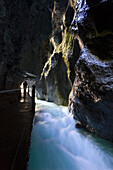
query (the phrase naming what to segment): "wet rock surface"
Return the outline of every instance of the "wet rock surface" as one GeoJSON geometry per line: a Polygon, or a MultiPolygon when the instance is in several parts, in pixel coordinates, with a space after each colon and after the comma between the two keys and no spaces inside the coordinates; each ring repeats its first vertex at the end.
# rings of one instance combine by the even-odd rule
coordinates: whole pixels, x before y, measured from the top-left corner
{"type": "Polygon", "coordinates": [[[75,80],[73,86],[73,91],[70,96],[69,103],[69,108],[75,118],[79,120],[83,126],[85,128],[92,132],[97,134],[102,137],[111,141],[113,141],[113,106],[112,108],[113,102],[113,46],[112,48],[113,41],[112,37],[113,33],[113,23],[110,19],[112,16],[111,10],[113,10],[113,1],[83,1],[82,6],[78,0],[77,4],[77,8],[78,12],[75,15],[75,20],[73,20],[75,28],[80,37],[84,43],[84,47],[78,60],[75,66],[75,80]]]}
{"type": "MultiPolygon", "coordinates": [[[[42,90],[45,95],[45,99],[48,101],[53,101],[58,104],[60,104],[67,105],[68,97],[69,94],[71,89],[71,85],[68,78],[67,73],[67,68],[63,59],[62,54],[63,53],[56,53],[52,56],[51,61],[51,69],[49,71],[47,78],[42,77],[43,81],[42,79],[40,87],[41,89],[44,83],[46,87],[47,88],[43,88],[43,90],[42,90]]],[[[44,74],[46,74],[46,70],[48,72],[48,65],[45,67],[44,74]]]]}
{"type": "Polygon", "coordinates": [[[78,120],[80,120],[80,121],[84,127],[93,132],[107,139],[113,140],[112,139],[113,135],[113,131],[109,130],[113,128],[112,124],[113,120],[113,109],[112,105],[113,101],[113,68],[112,70],[113,61],[105,62],[100,61],[86,49],[84,49],[82,53],[82,54],[77,62],[75,70],[76,77],[75,80],[73,87],[73,95],[71,99],[70,100],[70,109],[78,120]]]}
{"type": "MultiPolygon", "coordinates": [[[[39,82],[40,86],[41,87],[36,89],[38,89],[38,95],[39,97],[48,101],[52,101],[58,104],[68,105],[68,97],[71,90],[75,75],[74,74],[74,66],[78,56],[77,54],[79,54],[80,50],[77,40],[74,40],[71,29],[70,28],[71,22],[73,18],[76,1],[72,1],[64,0],[66,1],[61,0],[63,1],[54,1],[53,9],[52,14],[52,32],[51,37],[49,41],[49,47],[50,45],[47,62],[45,64],[42,71],[41,78],[39,82]]],[[[37,86],[38,88],[38,84],[37,82],[37,86]]]]}

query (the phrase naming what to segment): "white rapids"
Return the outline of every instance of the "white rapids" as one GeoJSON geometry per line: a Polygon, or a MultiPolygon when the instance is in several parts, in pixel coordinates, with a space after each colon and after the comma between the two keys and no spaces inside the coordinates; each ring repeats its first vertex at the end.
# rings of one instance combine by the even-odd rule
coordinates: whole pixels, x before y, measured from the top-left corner
{"type": "Polygon", "coordinates": [[[78,129],[75,128],[75,121],[72,116],[68,111],[68,107],[58,106],[56,104],[50,103],[43,101],[37,100],[36,103],[36,111],[35,115],[33,128],[32,133],[30,151],[30,158],[28,168],[28,170],[112,170],[113,168],[113,154],[112,150],[113,148],[113,144],[102,139],[94,137],[90,134],[84,130],[78,129]]]}

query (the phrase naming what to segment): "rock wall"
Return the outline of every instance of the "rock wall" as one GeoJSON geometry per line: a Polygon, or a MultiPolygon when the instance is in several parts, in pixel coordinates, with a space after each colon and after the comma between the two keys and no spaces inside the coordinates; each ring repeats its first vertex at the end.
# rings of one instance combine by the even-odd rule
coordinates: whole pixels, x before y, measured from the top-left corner
{"type": "Polygon", "coordinates": [[[39,92],[38,96],[45,99],[49,101],[52,101],[58,104],[68,105],[68,97],[71,90],[75,75],[74,74],[74,66],[80,51],[79,44],[77,38],[75,41],[74,39],[71,28],[71,24],[74,14],[75,7],[76,5],[76,1],[60,0],[62,1],[54,1],[54,4],[52,14],[52,34],[49,43],[50,49],[47,62],[46,62],[42,72],[41,77],[39,84],[40,84],[40,90],[38,87],[38,92],[39,92]],[[44,87],[44,88],[41,87],[45,86],[44,87]]]}
{"type": "Polygon", "coordinates": [[[37,94],[39,98],[48,100],[49,101],[54,101],[55,103],[67,105],[68,101],[68,96],[71,90],[74,79],[74,66],[76,58],[72,56],[78,56],[75,52],[79,53],[78,41],[74,40],[71,31],[70,27],[73,17],[76,4],[76,0],[75,1],[69,0],[38,0],[10,1],[0,0],[1,11],[1,15],[0,19],[1,27],[0,34],[1,36],[0,41],[1,45],[0,52],[0,78],[1,80],[0,85],[0,89],[8,89],[17,88],[23,80],[22,74],[26,71],[34,74],[38,76],[37,77],[36,88],[37,86],[37,94]],[[73,48],[76,46],[78,48],[73,48]]]}
{"type": "Polygon", "coordinates": [[[82,41],[83,41],[84,47],[81,51],[80,56],[75,66],[75,80],[73,86],[73,91],[70,96],[69,103],[69,107],[70,111],[74,114],[74,117],[80,121],[83,127],[84,127],[90,131],[97,134],[102,137],[109,140],[113,141],[113,24],[112,19],[113,17],[112,13],[113,7],[113,1],[103,1],[99,0],[95,1],[85,0],[80,2],[78,1],[77,3],[75,15],[73,22],[73,29],[76,35],[77,33],[82,41]]]}
{"type": "Polygon", "coordinates": [[[18,87],[18,86],[22,80],[22,73],[26,71],[32,73],[36,74],[39,79],[43,66],[47,59],[48,42],[52,31],[52,25],[51,20],[52,22],[52,17],[53,1],[51,0],[47,1],[43,0],[36,1],[38,0],[29,0],[17,1],[13,0],[4,1],[6,0],[1,0],[0,3],[0,23],[1,27],[0,32],[0,83],[0,89],[9,89],[13,88],[18,87]]]}

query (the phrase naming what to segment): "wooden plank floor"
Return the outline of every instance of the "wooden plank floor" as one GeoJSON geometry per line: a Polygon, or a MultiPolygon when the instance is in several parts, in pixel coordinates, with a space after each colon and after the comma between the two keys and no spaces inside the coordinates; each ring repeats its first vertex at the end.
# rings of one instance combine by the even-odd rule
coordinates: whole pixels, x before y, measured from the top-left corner
{"type": "Polygon", "coordinates": [[[31,135],[32,125],[34,114],[32,110],[32,104],[31,97],[27,95],[25,101],[23,98],[19,103],[7,105],[0,105],[0,169],[3,170],[22,170],[26,169],[27,161],[28,163],[29,153],[30,137],[31,135]]]}

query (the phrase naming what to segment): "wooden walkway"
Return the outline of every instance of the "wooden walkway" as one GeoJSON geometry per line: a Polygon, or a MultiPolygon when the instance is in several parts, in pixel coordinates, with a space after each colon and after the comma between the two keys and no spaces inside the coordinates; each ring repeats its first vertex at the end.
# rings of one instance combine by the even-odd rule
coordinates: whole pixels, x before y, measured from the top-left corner
{"type": "Polygon", "coordinates": [[[28,168],[26,168],[29,156],[29,151],[30,139],[34,114],[32,110],[32,100],[31,98],[27,93],[26,98],[27,99],[22,99],[21,102],[14,104],[7,105],[5,104],[0,105],[0,169],[3,170],[24,170],[28,168]]]}

